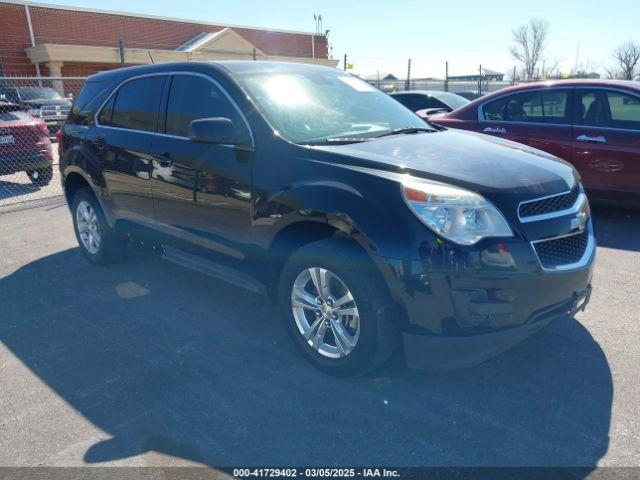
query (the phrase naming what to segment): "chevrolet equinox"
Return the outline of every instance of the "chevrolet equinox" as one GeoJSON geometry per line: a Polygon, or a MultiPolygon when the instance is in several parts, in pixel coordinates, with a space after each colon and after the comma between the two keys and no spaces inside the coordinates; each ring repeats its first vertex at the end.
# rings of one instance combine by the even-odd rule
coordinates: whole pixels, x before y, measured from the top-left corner
{"type": "Polygon", "coordinates": [[[588,302],[596,247],[588,202],[575,168],[547,153],[506,140],[429,125],[395,100],[352,75],[326,67],[273,62],[233,62],[160,64],[103,72],[88,78],[66,121],[60,143],[61,176],[80,249],[89,261],[100,265],[118,260],[129,237],[150,239],[165,259],[271,297],[281,308],[286,328],[303,355],[316,366],[335,375],[357,374],[374,368],[401,347],[409,365],[446,368],[472,364],[506,349],[558,318],[570,318],[588,302]]]}

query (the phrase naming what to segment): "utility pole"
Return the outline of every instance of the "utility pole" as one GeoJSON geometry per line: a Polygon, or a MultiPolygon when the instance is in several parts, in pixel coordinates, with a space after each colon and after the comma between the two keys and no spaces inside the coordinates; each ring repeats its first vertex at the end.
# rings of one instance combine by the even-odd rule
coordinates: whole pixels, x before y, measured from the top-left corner
{"type": "Polygon", "coordinates": [[[255,60],[256,62],[256,48],[253,48],[252,57],[254,62],[255,60]]]}
{"type": "Polygon", "coordinates": [[[345,52],[344,57],[344,61],[343,70],[346,71],[347,69],[347,55],[345,52]]]}
{"type": "Polygon", "coordinates": [[[512,86],[513,85],[515,85],[516,81],[516,66],[513,67],[512,86]]]}
{"type": "Polygon", "coordinates": [[[123,67],[125,66],[125,48],[124,41],[121,37],[121,39],[119,39],[119,48],[120,62],[120,66],[123,67]]]}
{"type": "Polygon", "coordinates": [[[409,59],[408,62],[407,77],[405,85],[405,90],[410,90],[410,86],[411,68],[411,59],[409,59]]]}
{"type": "Polygon", "coordinates": [[[444,91],[447,92],[449,91],[449,68],[448,61],[446,61],[445,64],[445,76],[444,87],[444,91]]]}
{"type": "Polygon", "coordinates": [[[479,71],[478,88],[478,94],[481,95],[482,95],[482,66],[480,63],[479,67],[479,71]]]}

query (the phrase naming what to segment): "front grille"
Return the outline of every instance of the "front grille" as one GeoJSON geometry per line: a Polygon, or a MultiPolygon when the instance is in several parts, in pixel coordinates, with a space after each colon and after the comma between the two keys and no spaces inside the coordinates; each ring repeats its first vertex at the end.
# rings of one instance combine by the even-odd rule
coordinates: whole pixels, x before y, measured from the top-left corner
{"type": "Polygon", "coordinates": [[[523,218],[561,211],[571,208],[575,203],[580,193],[580,188],[578,184],[569,192],[538,200],[535,200],[521,204],[519,208],[519,214],[520,218],[523,218]]]}
{"type": "Polygon", "coordinates": [[[65,116],[69,114],[70,108],[66,106],[62,106],[57,109],[54,107],[43,107],[42,110],[42,116],[60,116],[64,115],[65,116]]]}
{"type": "Polygon", "coordinates": [[[541,263],[544,268],[553,268],[578,262],[583,256],[588,244],[589,234],[586,228],[583,232],[576,234],[534,243],[535,250],[541,263]]]}

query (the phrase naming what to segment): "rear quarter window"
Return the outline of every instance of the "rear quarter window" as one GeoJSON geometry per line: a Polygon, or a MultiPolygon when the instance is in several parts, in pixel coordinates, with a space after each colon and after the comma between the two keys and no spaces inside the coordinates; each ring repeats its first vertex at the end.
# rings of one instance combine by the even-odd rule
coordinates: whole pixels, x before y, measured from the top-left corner
{"type": "Polygon", "coordinates": [[[108,88],[106,82],[100,81],[86,81],[75,101],[68,118],[68,123],[83,125],[89,125],[93,124],[93,118],[97,110],[108,93],[108,88]]]}

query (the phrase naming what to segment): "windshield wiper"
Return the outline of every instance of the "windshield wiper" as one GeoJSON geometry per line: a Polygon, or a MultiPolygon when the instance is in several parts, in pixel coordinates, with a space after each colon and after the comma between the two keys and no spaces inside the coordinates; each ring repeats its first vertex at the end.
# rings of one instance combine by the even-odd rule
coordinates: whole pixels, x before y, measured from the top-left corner
{"type": "Polygon", "coordinates": [[[400,134],[412,134],[422,132],[436,132],[437,130],[433,128],[419,127],[405,127],[401,128],[397,128],[379,135],[373,138],[379,138],[387,136],[395,135],[400,134]]]}
{"type": "Polygon", "coordinates": [[[330,137],[326,138],[314,139],[302,142],[301,143],[305,145],[340,145],[345,144],[358,143],[368,141],[372,139],[372,137],[330,137]]]}

